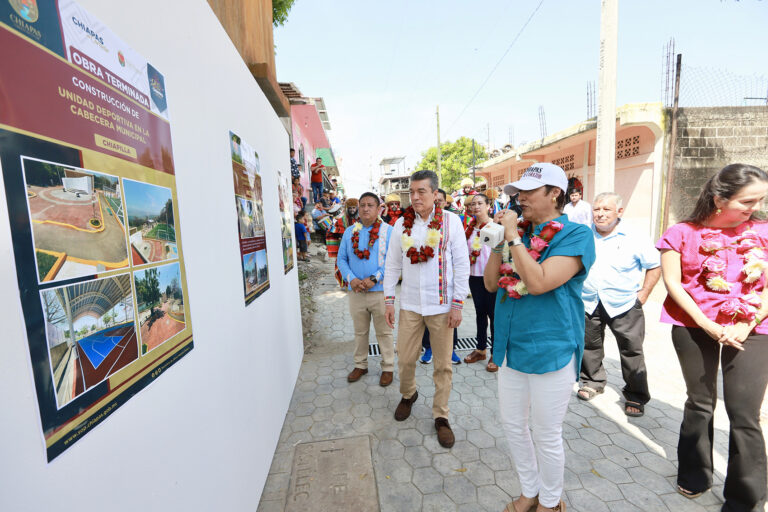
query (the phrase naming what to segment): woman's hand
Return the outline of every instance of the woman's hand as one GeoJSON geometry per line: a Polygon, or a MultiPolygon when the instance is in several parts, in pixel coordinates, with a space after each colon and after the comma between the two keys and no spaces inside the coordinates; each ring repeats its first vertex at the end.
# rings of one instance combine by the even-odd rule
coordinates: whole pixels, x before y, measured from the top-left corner
{"type": "Polygon", "coordinates": [[[739,350],[744,350],[743,343],[747,338],[753,329],[751,322],[740,322],[733,325],[724,326],[723,331],[718,341],[724,345],[733,347],[739,350]]]}
{"type": "Polygon", "coordinates": [[[505,229],[505,241],[511,241],[520,237],[517,230],[518,220],[517,214],[511,210],[503,210],[494,215],[494,222],[501,224],[505,229]]]}

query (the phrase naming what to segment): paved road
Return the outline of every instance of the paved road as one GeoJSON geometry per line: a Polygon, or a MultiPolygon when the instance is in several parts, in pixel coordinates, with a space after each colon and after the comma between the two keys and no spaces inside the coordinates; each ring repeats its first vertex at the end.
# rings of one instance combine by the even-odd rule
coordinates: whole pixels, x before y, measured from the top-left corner
{"type": "MultiPolygon", "coordinates": [[[[352,324],[348,317],[346,293],[337,288],[331,276],[331,265],[314,260],[310,265],[328,266],[327,276],[315,285],[315,311],[310,335],[314,346],[304,359],[258,512],[283,511],[287,494],[294,447],[297,443],[363,434],[371,434],[374,466],[382,511],[499,511],[521,491],[498,420],[496,375],[487,373],[481,363],[454,367],[453,388],[449,404],[457,442],[450,451],[437,444],[431,413],[431,397],[434,392],[430,365],[416,365],[419,396],[411,417],[402,423],[394,421],[393,412],[400,398],[397,379],[389,388],[378,387],[379,359],[371,357],[368,376],[350,385],[345,377],[353,367],[351,354],[352,324]]],[[[675,492],[676,446],[686,390],[670,339],[668,326],[657,323],[664,289],[658,288],[646,306],[647,333],[645,346],[653,400],[647,405],[645,417],[629,419],[622,413],[620,389],[623,385],[615,342],[609,334],[606,343],[606,364],[609,376],[609,389],[588,404],[572,397],[564,428],[566,443],[565,497],[569,511],[591,512],[646,511],[719,511],[722,503],[722,484],[727,457],[728,423],[722,401],[718,401],[716,420],[715,486],[712,491],[691,502],[675,492]]],[[[474,311],[469,299],[458,336],[474,336],[474,311]]]]}

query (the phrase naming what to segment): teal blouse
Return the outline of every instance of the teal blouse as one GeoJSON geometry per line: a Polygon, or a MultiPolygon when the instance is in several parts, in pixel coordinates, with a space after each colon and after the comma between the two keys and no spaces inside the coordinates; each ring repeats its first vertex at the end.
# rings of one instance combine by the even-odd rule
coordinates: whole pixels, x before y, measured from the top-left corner
{"type": "MultiPolygon", "coordinates": [[[[528,294],[519,299],[506,298],[502,303],[501,298],[507,295],[505,290],[499,288],[496,299],[492,358],[495,364],[502,365],[506,361],[508,367],[524,373],[541,374],[561,369],[575,356],[577,381],[584,348],[584,308],[581,296],[583,283],[595,259],[594,237],[589,227],[569,221],[565,214],[553,220],[563,224],[563,229],[556,234],[541,255],[540,263],[552,256],[579,256],[584,268],[560,287],[540,295],[528,294]]],[[[539,234],[546,223],[534,227],[533,234],[539,234]]],[[[528,246],[530,234],[523,236],[524,243],[528,246]]]]}

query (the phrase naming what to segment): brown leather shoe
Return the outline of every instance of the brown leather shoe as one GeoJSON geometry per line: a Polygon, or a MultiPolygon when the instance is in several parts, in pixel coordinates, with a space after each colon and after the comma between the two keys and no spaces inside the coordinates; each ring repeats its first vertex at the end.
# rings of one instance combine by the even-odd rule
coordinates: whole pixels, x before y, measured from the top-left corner
{"type": "Polygon", "coordinates": [[[368,373],[368,369],[358,368],[354,368],[352,372],[348,375],[347,379],[350,383],[358,381],[362,376],[368,373]]]}
{"type": "Polygon", "coordinates": [[[411,398],[407,398],[403,397],[398,405],[394,414],[395,421],[403,421],[409,417],[411,412],[412,405],[418,397],[418,392],[416,391],[411,398]]]}
{"type": "Polygon", "coordinates": [[[381,374],[379,384],[382,387],[386,387],[390,385],[393,381],[393,372],[391,371],[383,371],[381,374]]]}
{"type": "Polygon", "coordinates": [[[449,424],[448,419],[440,417],[435,419],[435,427],[437,431],[437,435],[438,441],[440,445],[446,448],[450,448],[454,445],[455,441],[455,437],[449,424]]]}
{"type": "Polygon", "coordinates": [[[483,361],[486,359],[486,355],[485,351],[473,350],[468,356],[463,359],[466,364],[471,364],[479,361],[483,361]]]}

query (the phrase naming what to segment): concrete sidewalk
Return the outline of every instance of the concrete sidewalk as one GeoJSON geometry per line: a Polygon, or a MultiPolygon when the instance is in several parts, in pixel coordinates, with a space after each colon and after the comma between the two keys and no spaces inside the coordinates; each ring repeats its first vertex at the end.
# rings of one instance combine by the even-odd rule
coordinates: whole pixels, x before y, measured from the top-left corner
{"type": "MultiPolygon", "coordinates": [[[[369,358],[369,374],[351,385],[345,379],[352,367],[352,324],[347,314],[347,294],[336,286],[332,276],[332,264],[314,261],[309,265],[328,267],[327,275],[315,284],[314,302],[317,309],[312,320],[312,349],[304,358],[290,407],[258,509],[262,512],[282,511],[286,504],[294,447],[297,443],[370,434],[381,511],[499,511],[521,491],[498,419],[496,374],[486,373],[484,363],[454,365],[453,388],[450,399],[451,421],[457,440],[452,450],[442,448],[437,442],[431,413],[432,365],[416,365],[419,397],[408,420],[397,423],[392,417],[399,398],[397,372],[394,383],[386,389],[378,386],[380,358],[369,358]]],[[[624,416],[620,390],[623,385],[615,340],[607,334],[605,363],[610,377],[607,391],[588,403],[572,398],[564,425],[566,462],[564,498],[570,511],[592,512],[615,511],[719,511],[722,503],[722,485],[728,454],[728,422],[722,401],[718,401],[715,423],[715,487],[694,501],[675,493],[677,440],[686,390],[669,334],[670,326],[657,322],[664,293],[659,288],[646,305],[646,358],[653,398],[646,408],[646,414],[638,419],[624,416]]],[[[474,311],[469,298],[458,337],[475,336],[474,311]]]]}

